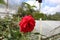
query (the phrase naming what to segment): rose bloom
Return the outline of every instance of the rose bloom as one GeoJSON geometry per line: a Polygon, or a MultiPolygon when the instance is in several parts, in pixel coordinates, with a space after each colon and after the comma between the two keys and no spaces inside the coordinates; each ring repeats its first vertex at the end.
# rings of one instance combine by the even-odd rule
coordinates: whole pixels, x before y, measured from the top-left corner
{"type": "Polygon", "coordinates": [[[28,16],[24,16],[20,22],[19,21],[20,31],[24,33],[33,31],[35,25],[35,21],[33,17],[30,15],[26,15],[28,16]]]}

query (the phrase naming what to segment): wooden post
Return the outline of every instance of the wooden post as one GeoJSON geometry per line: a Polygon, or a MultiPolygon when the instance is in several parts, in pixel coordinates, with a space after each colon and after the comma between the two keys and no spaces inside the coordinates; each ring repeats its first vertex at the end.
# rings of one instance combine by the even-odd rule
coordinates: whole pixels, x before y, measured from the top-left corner
{"type": "Polygon", "coordinates": [[[42,36],[42,23],[41,25],[42,21],[42,18],[40,18],[40,24],[39,28],[40,26],[40,31],[39,40],[41,40],[42,36]]]}
{"type": "Polygon", "coordinates": [[[42,34],[42,18],[40,18],[40,34],[42,34]]]}

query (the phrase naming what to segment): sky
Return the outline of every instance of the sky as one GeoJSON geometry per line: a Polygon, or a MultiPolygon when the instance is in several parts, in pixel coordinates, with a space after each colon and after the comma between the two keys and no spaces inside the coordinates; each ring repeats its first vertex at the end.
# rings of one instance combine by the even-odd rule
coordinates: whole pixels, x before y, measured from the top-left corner
{"type": "MultiPolygon", "coordinates": [[[[57,12],[60,12],[60,0],[42,0],[41,7],[41,12],[42,12],[46,14],[53,14],[57,12]]],[[[37,8],[35,9],[39,9],[39,3],[35,0],[9,0],[9,3],[13,5],[19,5],[23,2],[25,2],[31,5],[35,5],[37,8]]],[[[6,0],[4,1],[7,2],[6,0]]]]}

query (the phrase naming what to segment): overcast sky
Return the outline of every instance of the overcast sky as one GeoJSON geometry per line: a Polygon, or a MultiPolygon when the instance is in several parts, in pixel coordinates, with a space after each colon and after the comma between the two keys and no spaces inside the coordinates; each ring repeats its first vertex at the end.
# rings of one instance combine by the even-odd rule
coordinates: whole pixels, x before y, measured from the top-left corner
{"type": "MultiPolygon", "coordinates": [[[[41,12],[49,14],[54,14],[56,12],[60,12],[60,0],[42,0],[41,7],[41,12]]],[[[16,5],[23,3],[21,2],[26,2],[30,4],[30,5],[34,5],[38,8],[35,9],[39,9],[39,5],[37,1],[33,0],[9,0],[9,3],[13,5],[15,4],[16,5]]],[[[6,0],[5,1],[6,3],[6,0]]]]}

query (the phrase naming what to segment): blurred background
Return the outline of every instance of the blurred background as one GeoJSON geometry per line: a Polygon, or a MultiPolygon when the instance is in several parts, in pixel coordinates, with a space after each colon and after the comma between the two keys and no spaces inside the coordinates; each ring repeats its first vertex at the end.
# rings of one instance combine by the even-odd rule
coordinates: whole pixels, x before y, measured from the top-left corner
{"type": "MultiPolygon", "coordinates": [[[[19,22],[23,16],[24,17],[25,15],[32,15],[35,18],[36,21],[36,26],[33,32],[34,33],[34,35],[32,35],[34,37],[34,40],[37,40],[37,39],[40,40],[40,38],[43,38],[41,40],[50,40],[50,39],[53,40],[54,39],[55,40],[56,39],[56,40],[60,40],[60,36],[57,35],[60,35],[60,31],[59,31],[60,29],[59,29],[60,28],[60,0],[0,0],[0,40],[25,40],[22,38],[22,36],[19,30],[19,25],[18,24],[19,24],[19,22]],[[41,37],[37,36],[37,37],[35,37],[37,33],[37,35],[40,35],[41,37]],[[41,30],[39,30],[40,29],[40,25],[43,25],[41,26],[42,27],[41,30]],[[55,32],[55,30],[59,30],[55,32]],[[52,32],[51,30],[53,30],[52,32]],[[43,32],[41,33],[41,31],[43,32]],[[47,31],[47,30],[49,30],[47,31]],[[41,20],[40,20],[41,19],[41,20]],[[38,28],[39,28],[39,29],[38,28]],[[36,31],[36,32],[35,32],[36,31]],[[56,34],[55,33],[56,33],[56,34]],[[42,36],[41,35],[42,35],[42,36]]],[[[29,37],[30,37],[30,35],[33,33],[30,33],[29,37]]],[[[33,40],[33,39],[30,38],[30,40],[33,40]]],[[[27,40],[28,40],[28,39],[27,40]]]]}

